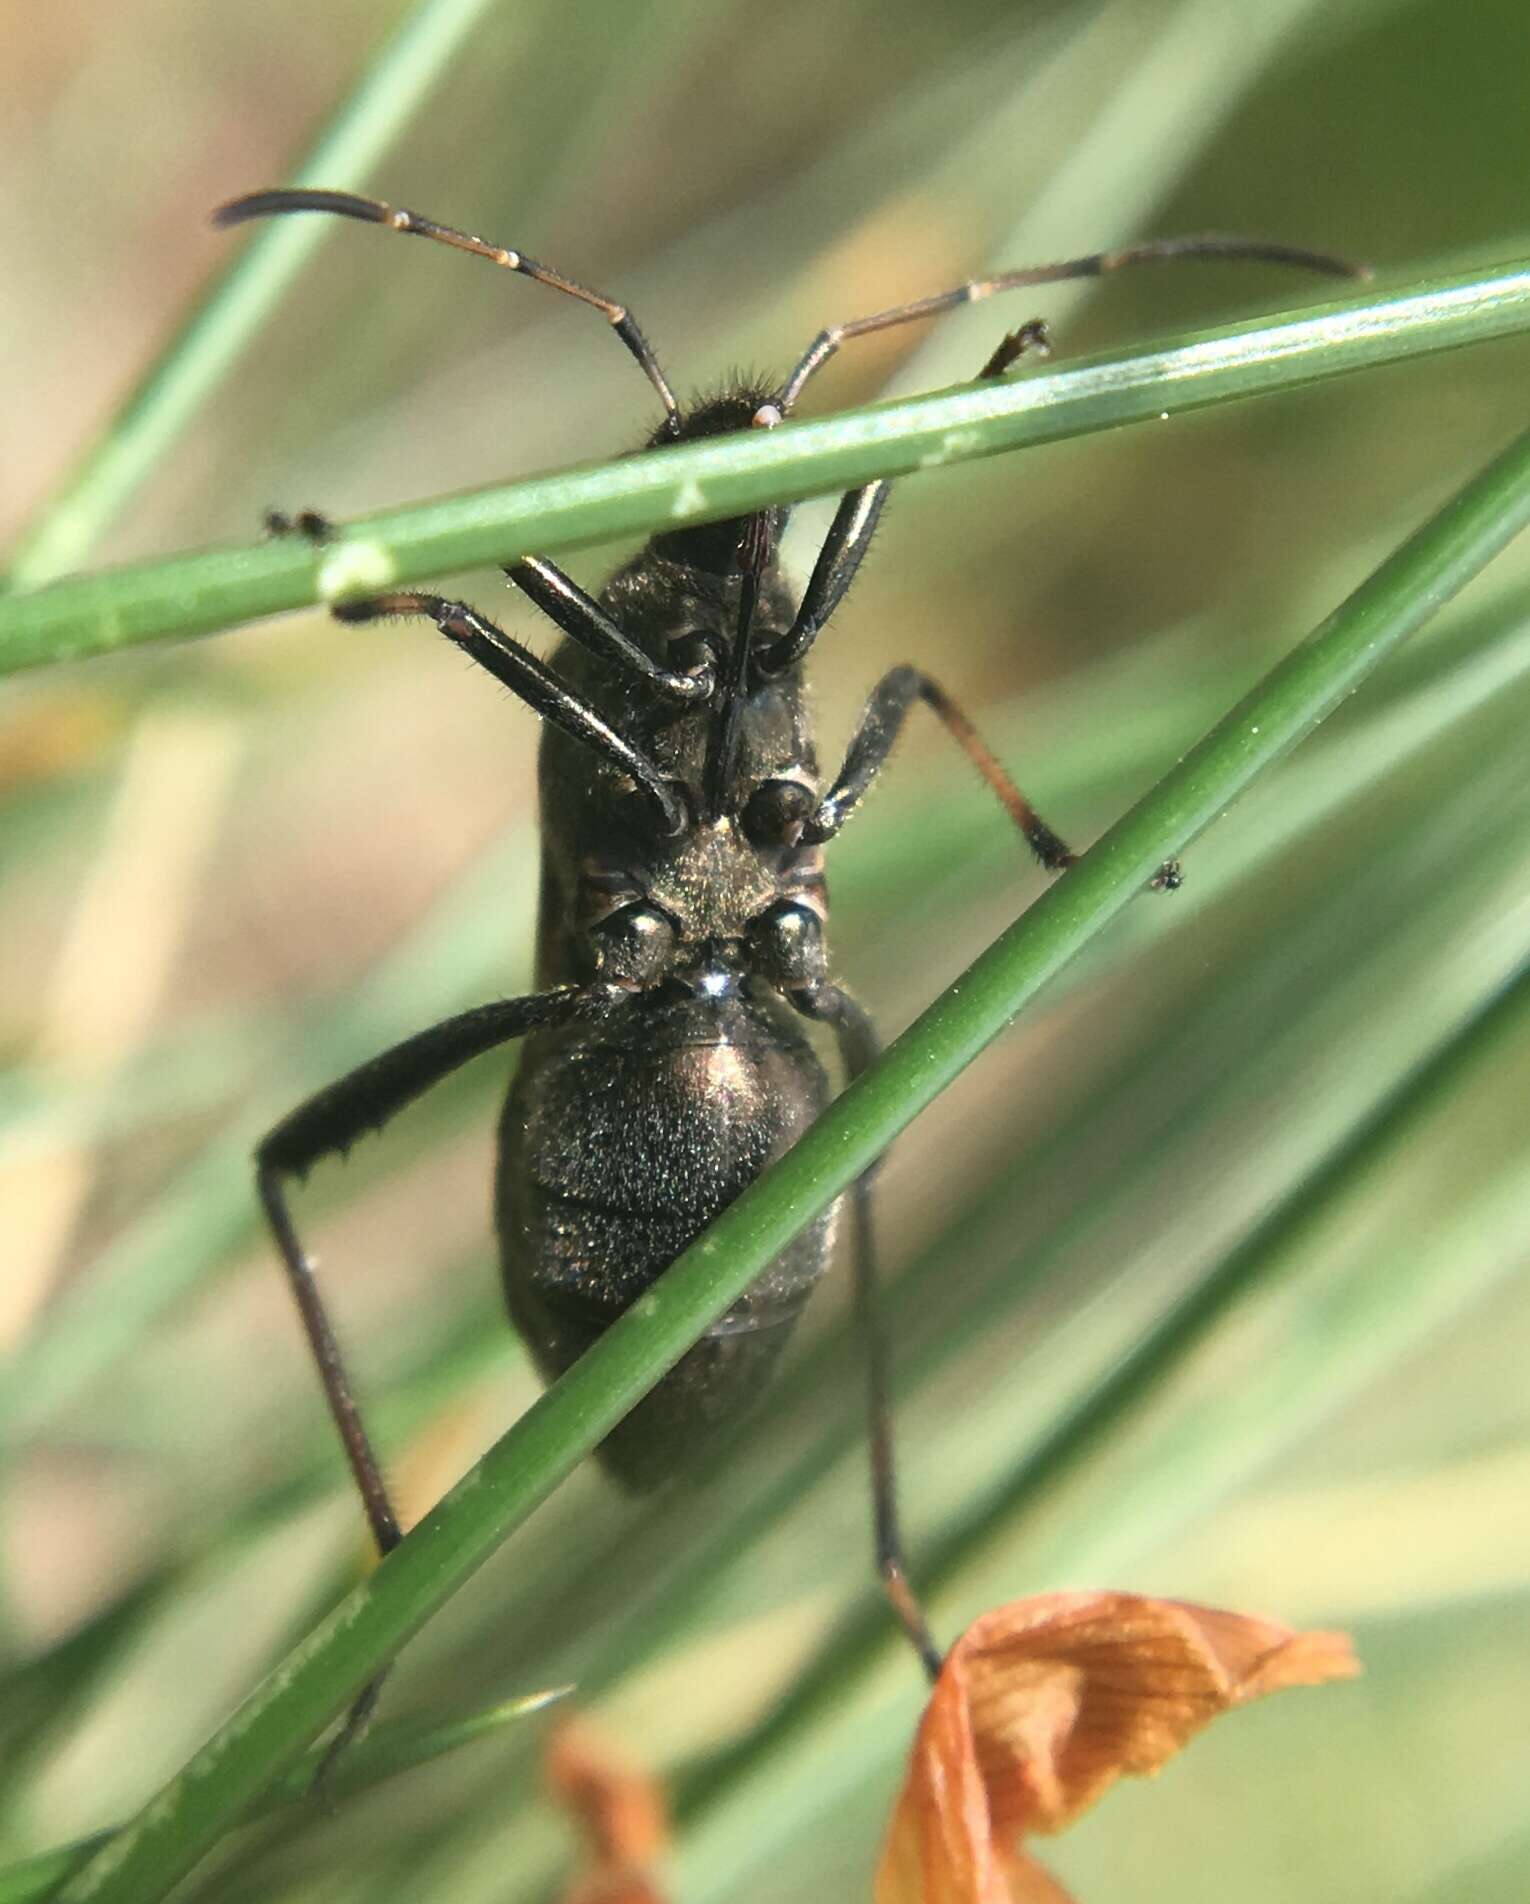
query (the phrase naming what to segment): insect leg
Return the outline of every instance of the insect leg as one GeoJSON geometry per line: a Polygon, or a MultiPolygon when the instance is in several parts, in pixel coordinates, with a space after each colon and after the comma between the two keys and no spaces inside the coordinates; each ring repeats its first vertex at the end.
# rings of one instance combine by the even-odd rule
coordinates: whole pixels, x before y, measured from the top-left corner
{"type": "Polygon", "coordinates": [[[625,633],[611,615],[556,565],[540,557],[527,557],[504,569],[507,578],[566,634],[594,654],[649,681],[657,689],[684,703],[698,703],[707,699],[715,688],[715,669],[709,659],[682,673],[662,667],[625,633]]]}
{"type": "Polygon", "coordinates": [[[576,987],[488,1004],[457,1015],[389,1049],[315,1094],[276,1125],[255,1151],[259,1194],[287,1271],[321,1379],[379,1550],[385,1553],[398,1543],[400,1532],[383,1477],[351,1391],[344,1365],[308,1260],[297,1237],[286,1202],[285,1179],[304,1176],[323,1156],[346,1152],[360,1136],[379,1128],[427,1088],[480,1054],[538,1028],[564,1022],[597,1004],[597,996],[576,987]]]}
{"type": "Polygon", "coordinates": [[[344,622],[361,622],[391,615],[420,615],[434,622],[438,629],[545,719],[602,756],[611,765],[631,777],[648,800],[664,833],[676,834],[685,823],[685,810],[669,781],[650,758],[621,736],[588,701],[564,684],[544,662],[465,603],[415,591],[396,591],[363,600],[333,604],[331,613],[344,622]]]}
{"type": "Polygon", "coordinates": [[[317,511],[305,509],[290,516],[285,512],[273,507],[263,512],[262,525],[268,535],[274,537],[300,536],[320,548],[331,540],[334,532],[333,526],[327,518],[317,511]]]}
{"type": "MultiPolygon", "coordinates": [[[[649,681],[656,689],[685,704],[705,701],[715,689],[715,670],[708,656],[682,673],[661,666],[633,641],[607,611],[556,565],[541,557],[527,557],[502,571],[560,629],[592,653],[649,681]]],[[[334,525],[318,512],[306,509],[293,516],[274,508],[264,511],[263,526],[272,537],[299,535],[320,547],[334,538],[334,525]]],[[[335,611],[340,620],[362,620],[357,605],[342,605],[335,611]]]]}
{"type": "MultiPolygon", "coordinates": [[[[966,715],[935,681],[916,667],[905,665],[892,669],[874,688],[861,723],[851,741],[841,772],[804,827],[803,840],[814,844],[837,834],[853,813],[891,753],[913,701],[920,700],[930,707],[975,765],[1016,824],[1046,871],[1058,872],[1073,864],[1077,856],[1046,822],[1008,774],[966,715]]],[[[1182,880],[1177,862],[1165,862],[1151,883],[1158,890],[1174,890],[1182,880]]]]}
{"type": "MultiPolygon", "coordinates": [[[[610,1009],[609,993],[572,988],[492,1003],[457,1015],[393,1047],[312,1096],[271,1130],[256,1149],[257,1185],[264,1211],[281,1255],[314,1360],[379,1552],[384,1555],[399,1543],[401,1531],[309,1259],[298,1239],[287,1204],[285,1180],[303,1177],[322,1156],[346,1152],[360,1136],[377,1129],[426,1089],[480,1054],[538,1028],[564,1022],[583,1013],[610,1009]]],[[[320,1783],[341,1752],[364,1728],[377,1702],[381,1675],[362,1690],[323,1761],[314,1783],[320,1783]]]]}
{"type": "Polygon", "coordinates": [[[882,479],[848,493],[841,499],[790,630],[757,654],[754,671],[763,679],[784,673],[802,659],[846,593],[869,546],[890,486],[889,479],[882,479]]]}
{"type": "MultiPolygon", "coordinates": [[[[853,581],[873,537],[891,482],[884,478],[845,495],[840,502],[790,630],[758,655],[754,670],[761,679],[779,675],[800,662],[838,606],[853,581]]],[[[1034,318],[1006,335],[979,373],[980,380],[1000,376],[1029,351],[1045,355],[1051,346],[1045,321],[1034,318]]]]}
{"type": "MultiPolygon", "coordinates": [[[[895,1455],[889,1394],[887,1341],[880,1300],[872,1203],[874,1167],[857,1179],[852,1191],[855,1314],[866,1357],[868,1423],[876,1566],[892,1606],[932,1679],[939,1675],[942,1657],[908,1576],[898,1509],[895,1455]]],[[[826,981],[786,992],[791,1002],[802,1014],[828,1024],[834,1033],[848,1077],[858,1076],[880,1052],[880,1041],[865,1009],[843,988],[826,981]]]]}

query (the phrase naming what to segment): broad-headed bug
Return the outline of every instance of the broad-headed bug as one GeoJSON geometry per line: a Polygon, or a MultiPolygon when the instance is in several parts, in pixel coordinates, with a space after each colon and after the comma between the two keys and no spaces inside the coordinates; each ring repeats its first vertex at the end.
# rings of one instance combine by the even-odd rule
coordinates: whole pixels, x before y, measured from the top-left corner
{"type": "MultiPolygon", "coordinates": [[[[887,759],[912,705],[923,701],[964,749],[1048,871],[1073,859],[955,704],[919,666],[897,666],[877,684],[837,774],[821,774],[802,673],[813,643],[845,597],[874,533],[889,485],[877,480],[842,497],[805,591],[792,589],[779,561],[786,508],[659,533],[592,598],[548,560],[522,558],[505,573],[564,634],[549,666],[466,603],[407,589],[335,606],[340,620],[422,616],[544,718],[540,763],[542,873],[536,993],[484,1005],[413,1036],[312,1097],[271,1131],[257,1149],[258,1186],[378,1548],[393,1548],[401,1531],[287,1199],[288,1186],[480,1052],[527,1039],[501,1122],[495,1204],[507,1308],[545,1376],[559,1375],[820,1112],[831,1086],[805,1031],[815,1021],[831,1030],[846,1074],[856,1075],[878,1048],[868,1015],[830,972],[823,848],[848,821],[887,759]]],[[[650,448],[779,423],[841,343],[999,293],[1162,259],[1241,258],[1347,274],[1345,262],[1299,248],[1216,234],[1150,242],[967,283],[821,332],[780,385],[737,385],[683,410],[627,308],[523,255],[404,210],[337,191],[275,189],[240,197],[217,212],[220,225],[286,212],[333,212],[466,250],[596,308],[605,316],[663,404],[650,448]]],[[[604,1466],[628,1487],[647,1488],[673,1475],[712,1431],[756,1399],[831,1254],[837,1210],[811,1224],[600,1447],[604,1466]]],[[[876,1265],[867,1179],[849,1197],[858,1307],[868,1346],[876,1564],[911,1640],[931,1672],[941,1657],[904,1572],[875,1301],[876,1265]]],[[[1005,336],[980,373],[995,377],[1047,338],[1036,319],[1005,336]]],[[[323,534],[312,515],[272,525],[323,534]]],[[[376,1687],[358,1705],[342,1741],[363,1719],[376,1687]]],[[[1177,884],[1177,867],[1165,866],[1154,884],[1177,884]]]]}

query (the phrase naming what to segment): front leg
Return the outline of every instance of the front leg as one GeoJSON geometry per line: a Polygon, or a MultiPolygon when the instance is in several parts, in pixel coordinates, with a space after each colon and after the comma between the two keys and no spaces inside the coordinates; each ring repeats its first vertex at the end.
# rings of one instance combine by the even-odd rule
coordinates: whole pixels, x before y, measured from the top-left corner
{"type": "MultiPolygon", "coordinates": [[[[881,479],[846,494],[840,501],[790,630],[756,656],[755,673],[761,679],[774,678],[801,662],[847,592],[868,550],[891,486],[890,479],[881,479]]],[[[1006,335],[979,372],[979,380],[998,378],[1028,353],[1045,356],[1050,352],[1050,337],[1044,320],[1033,319],[1006,335]]]]}
{"type": "Polygon", "coordinates": [[[566,685],[544,662],[467,604],[419,591],[391,591],[378,597],[333,603],[331,611],[339,621],[360,622],[393,615],[420,615],[434,622],[439,631],[547,720],[632,779],[648,802],[659,830],[668,837],[679,833],[687,821],[683,801],[654,761],[622,736],[589,701],[566,685]]]}
{"type": "Polygon", "coordinates": [[[755,661],[755,672],[761,680],[777,677],[801,662],[848,590],[869,547],[892,483],[882,478],[841,498],[790,630],[760,652],[755,661]]]}
{"type": "MultiPolygon", "coordinates": [[[[664,835],[676,834],[686,821],[682,801],[652,759],[617,732],[588,699],[568,687],[542,660],[469,605],[421,591],[399,590],[368,598],[331,602],[330,613],[341,622],[358,623],[389,616],[420,615],[545,719],[636,782],[664,835]]],[[[704,701],[714,690],[713,670],[705,661],[687,673],[674,673],[653,663],[588,596],[550,563],[531,558],[504,572],[566,632],[606,660],[649,678],[657,689],[683,701],[704,701]]],[[[306,509],[293,518],[272,509],[264,518],[269,534],[299,534],[319,545],[329,542],[335,531],[326,518],[306,509]]]]}
{"type": "Polygon", "coordinates": [[[510,581],[568,636],[618,669],[645,680],[659,692],[683,704],[696,705],[709,699],[716,687],[715,668],[710,656],[682,673],[661,666],[623,631],[611,615],[556,565],[540,557],[526,557],[503,570],[510,581]]]}

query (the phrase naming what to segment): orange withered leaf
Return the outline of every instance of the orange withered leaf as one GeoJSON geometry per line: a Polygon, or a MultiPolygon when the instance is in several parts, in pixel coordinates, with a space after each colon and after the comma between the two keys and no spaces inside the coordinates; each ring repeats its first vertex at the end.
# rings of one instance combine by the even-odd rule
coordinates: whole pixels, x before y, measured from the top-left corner
{"type": "Polygon", "coordinates": [[[559,1725],[550,1739],[546,1763],[547,1778],[556,1798],[572,1813],[584,1834],[589,1854],[585,1868],[564,1894],[563,1904],[666,1904],[667,1894],[656,1873],[669,1845],[667,1809],[658,1782],[620,1760],[588,1723],[574,1718],[559,1725]]]}
{"type": "Polygon", "coordinates": [[[1271,1621],[1195,1605],[1103,1591],[1043,1595],[998,1608],[980,1617],[951,1648],[917,1733],[907,1780],[895,1810],[877,1879],[876,1904],[1067,1904],[1067,1893],[1019,1847],[1026,1834],[1059,1832],[1125,1774],[1153,1774],[1216,1715],[1266,1693],[1353,1675],[1359,1669],[1346,1636],[1328,1632],[1299,1633],[1271,1621]]]}

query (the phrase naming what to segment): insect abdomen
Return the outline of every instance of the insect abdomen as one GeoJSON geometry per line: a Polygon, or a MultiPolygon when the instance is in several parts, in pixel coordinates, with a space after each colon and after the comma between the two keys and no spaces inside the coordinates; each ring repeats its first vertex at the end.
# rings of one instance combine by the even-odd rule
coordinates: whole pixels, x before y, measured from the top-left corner
{"type": "MultiPolygon", "coordinates": [[[[503,1115],[496,1203],[504,1283],[511,1316],[548,1380],[557,1377],[818,1115],[828,1097],[827,1078],[802,1033],[779,1011],[745,998],[636,1001],[609,1022],[540,1036],[530,1043],[503,1115]]],[[[601,1457],[615,1477],[639,1489],[665,1480],[710,1438],[710,1431],[744,1412],[766,1384],[797,1316],[829,1262],[832,1210],[797,1238],[601,1447],[601,1457]]]]}

